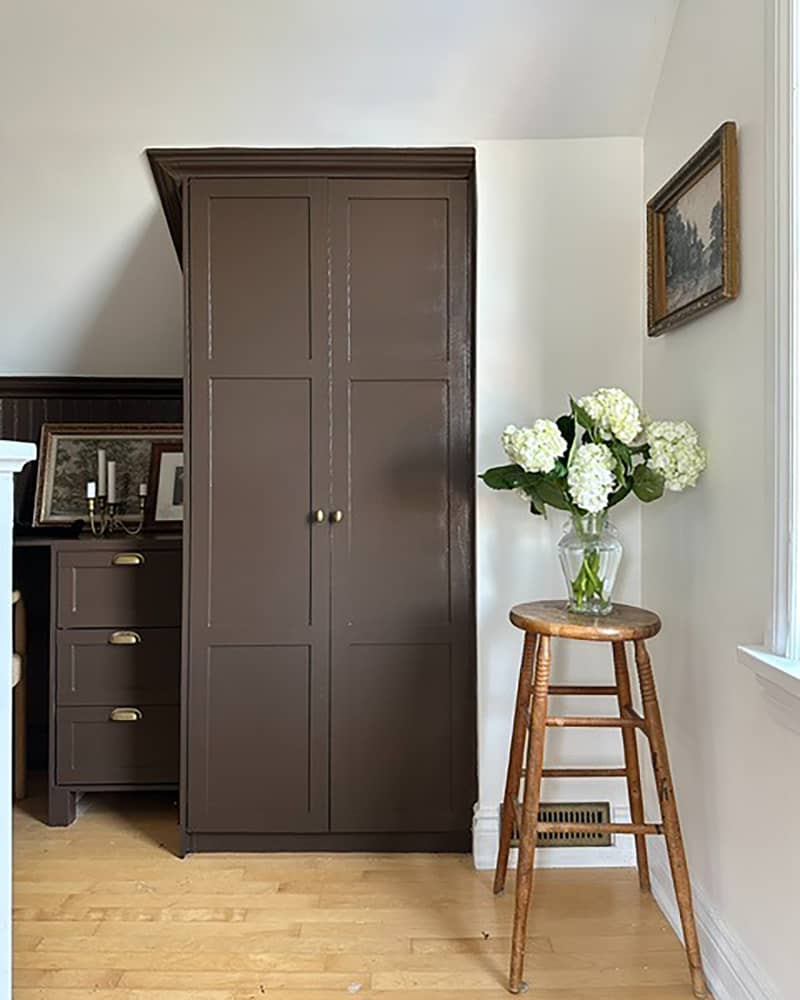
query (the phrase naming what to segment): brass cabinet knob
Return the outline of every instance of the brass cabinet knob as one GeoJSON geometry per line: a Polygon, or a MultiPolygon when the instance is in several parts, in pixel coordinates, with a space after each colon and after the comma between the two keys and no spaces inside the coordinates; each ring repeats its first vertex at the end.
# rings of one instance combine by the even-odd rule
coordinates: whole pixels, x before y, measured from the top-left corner
{"type": "Polygon", "coordinates": [[[131,645],[140,644],[142,641],[140,634],[134,631],[115,631],[109,636],[108,643],[114,645],[131,645]]]}
{"type": "Polygon", "coordinates": [[[344,515],[342,510],[336,509],[331,513],[330,518],[331,522],[337,524],[342,522],[344,515]]]}
{"type": "Polygon", "coordinates": [[[318,509],[313,512],[313,520],[317,523],[323,523],[325,520],[325,513],[323,509],[318,509]]]}
{"type": "Polygon", "coordinates": [[[111,721],[118,722],[135,722],[142,719],[142,713],[140,709],[128,707],[119,707],[112,710],[110,714],[111,721]]]}
{"type": "Polygon", "coordinates": [[[116,566],[139,566],[144,564],[145,558],[143,554],[136,552],[118,552],[112,558],[112,564],[116,566]]]}

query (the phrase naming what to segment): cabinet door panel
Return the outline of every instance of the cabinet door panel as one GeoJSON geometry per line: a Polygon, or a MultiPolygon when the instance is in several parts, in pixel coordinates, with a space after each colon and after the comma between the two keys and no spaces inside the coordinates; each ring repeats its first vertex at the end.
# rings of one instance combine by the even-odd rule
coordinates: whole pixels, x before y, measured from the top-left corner
{"type": "Polygon", "coordinates": [[[189,831],[213,833],[318,831],[328,829],[329,524],[315,522],[311,512],[329,507],[329,441],[326,202],[324,181],[288,180],[193,180],[190,193],[190,256],[191,366],[189,495],[190,559],[188,618],[188,722],[186,771],[189,831]]]}
{"type": "Polygon", "coordinates": [[[345,516],[332,532],[331,827],[334,832],[468,830],[474,798],[474,626],[471,571],[473,470],[471,446],[471,345],[468,333],[468,214],[466,182],[404,180],[338,181],[330,183],[333,343],[334,504],[345,516]]]}

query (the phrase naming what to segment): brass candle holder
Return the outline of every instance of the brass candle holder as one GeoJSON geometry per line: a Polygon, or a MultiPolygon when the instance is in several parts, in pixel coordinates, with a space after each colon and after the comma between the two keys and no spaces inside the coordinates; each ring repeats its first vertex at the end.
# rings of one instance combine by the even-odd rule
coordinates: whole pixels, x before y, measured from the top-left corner
{"type": "Polygon", "coordinates": [[[143,530],[146,496],[142,495],[138,497],[139,503],[138,520],[134,527],[127,525],[118,514],[118,504],[113,501],[108,501],[105,495],[87,498],[90,529],[94,537],[100,538],[117,531],[121,531],[129,535],[137,535],[143,530]]]}

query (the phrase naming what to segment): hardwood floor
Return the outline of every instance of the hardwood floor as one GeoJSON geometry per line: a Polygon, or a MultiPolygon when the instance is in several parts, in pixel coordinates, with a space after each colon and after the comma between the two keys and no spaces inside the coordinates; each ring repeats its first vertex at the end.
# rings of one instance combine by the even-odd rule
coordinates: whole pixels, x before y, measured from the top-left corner
{"type": "MultiPolygon", "coordinates": [[[[37,800],[26,801],[15,813],[15,1000],[262,1000],[329,1000],[350,996],[396,1000],[425,997],[442,1000],[505,1000],[513,900],[513,877],[505,897],[493,898],[490,873],[475,873],[468,855],[197,855],[178,860],[175,810],[168,798],[97,796],[70,829],[49,829],[36,818],[37,800]]],[[[650,897],[640,895],[634,870],[558,871],[538,871],[526,968],[530,1000],[689,1000],[691,993],[683,950],[650,897]]]]}

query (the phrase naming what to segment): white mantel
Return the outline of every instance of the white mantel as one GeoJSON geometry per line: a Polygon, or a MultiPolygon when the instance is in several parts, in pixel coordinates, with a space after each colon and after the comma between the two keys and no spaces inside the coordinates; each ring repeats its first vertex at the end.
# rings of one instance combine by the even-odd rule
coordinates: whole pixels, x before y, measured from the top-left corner
{"type": "Polygon", "coordinates": [[[0,725],[0,1000],[10,1000],[12,995],[11,976],[11,904],[12,862],[11,846],[12,770],[12,714],[11,710],[12,688],[11,658],[12,654],[12,619],[11,614],[12,568],[13,484],[13,475],[36,456],[36,445],[25,442],[0,441],[0,725]]]}

